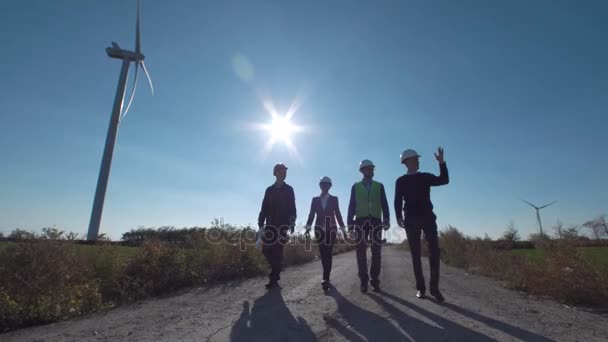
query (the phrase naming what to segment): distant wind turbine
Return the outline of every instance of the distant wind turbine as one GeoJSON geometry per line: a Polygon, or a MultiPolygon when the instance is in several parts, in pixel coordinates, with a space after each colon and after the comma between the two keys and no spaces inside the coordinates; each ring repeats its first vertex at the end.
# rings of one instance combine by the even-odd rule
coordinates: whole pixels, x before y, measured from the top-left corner
{"type": "Polygon", "coordinates": [[[540,207],[530,203],[522,199],[522,201],[533,207],[536,210],[536,214],[540,231],[541,237],[543,234],[543,230],[540,215],[539,213],[540,209],[546,208],[547,207],[555,203],[557,203],[557,201],[554,201],[548,204],[541,206],[540,207]]]}
{"type": "Polygon", "coordinates": [[[113,107],[113,110],[107,134],[105,146],[97,184],[90,222],[87,236],[87,240],[97,240],[98,236],[101,219],[112,159],[119,124],[128,112],[134,98],[138,76],[140,64],[148,80],[153,95],[153,87],[152,82],[144,62],[145,56],[141,53],[140,32],[140,4],[137,0],[137,15],[135,45],[135,52],[121,49],[116,42],[112,42],[112,47],[105,48],[109,57],[122,60],[122,66],[113,107]],[[130,62],[135,62],[135,70],[133,88],[126,108],[124,112],[122,111],[130,62]]]}

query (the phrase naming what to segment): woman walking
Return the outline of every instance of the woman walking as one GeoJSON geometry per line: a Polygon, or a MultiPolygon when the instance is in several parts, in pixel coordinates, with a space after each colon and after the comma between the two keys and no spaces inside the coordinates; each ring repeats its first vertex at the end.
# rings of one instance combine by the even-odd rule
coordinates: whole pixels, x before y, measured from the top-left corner
{"type": "Polygon", "coordinates": [[[323,269],[322,288],[326,291],[331,287],[330,280],[330,276],[332,265],[332,254],[333,248],[337,234],[338,223],[341,230],[345,236],[345,227],[339,207],[338,198],[329,194],[329,190],[333,184],[329,177],[323,177],[320,181],[321,195],[312,199],[310,211],[306,226],[306,235],[310,233],[311,226],[316,215],[316,220],[314,226],[314,235],[319,248],[323,269]]]}

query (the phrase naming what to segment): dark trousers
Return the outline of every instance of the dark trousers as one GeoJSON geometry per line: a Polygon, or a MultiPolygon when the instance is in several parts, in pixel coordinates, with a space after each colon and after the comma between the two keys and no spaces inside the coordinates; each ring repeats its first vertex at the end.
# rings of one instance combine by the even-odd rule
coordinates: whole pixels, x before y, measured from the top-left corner
{"type": "Polygon", "coordinates": [[[430,274],[431,272],[430,284],[431,290],[438,290],[439,282],[440,253],[438,241],[438,234],[436,221],[435,217],[414,217],[405,219],[406,232],[412,258],[413,269],[415,276],[417,290],[424,291],[426,290],[421,261],[421,232],[423,232],[428,245],[429,252],[430,274]]]}
{"type": "Polygon", "coordinates": [[[266,259],[271,269],[269,276],[269,281],[274,282],[280,280],[280,273],[282,269],[284,250],[284,245],[287,240],[287,233],[286,229],[277,229],[272,226],[267,226],[265,229],[264,234],[262,238],[263,242],[262,252],[266,259]]]}
{"type": "Polygon", "coordinates": [[[371,279],[374,282],[378,281],[381,269],[382,226],[380,219],[372,218],[367,218],[365,219],[357,219],[355,222],[355,232],[356,252],[358,268],[358,274],[361,282],[367,282],[369,279],[367,261],[367,248],[369,244],[371,248],[371,267],[370,271],[371,279]]]}
{"type": "Polygon", "coordinates": [[[332,266],[333,250],[337,233],[337,229],[333,228],[330,228],[326,230],[317,228],[314,232],[315,236],[318,246],[322,264],[323,272],[323,280],[329,280],[332,266]]]}

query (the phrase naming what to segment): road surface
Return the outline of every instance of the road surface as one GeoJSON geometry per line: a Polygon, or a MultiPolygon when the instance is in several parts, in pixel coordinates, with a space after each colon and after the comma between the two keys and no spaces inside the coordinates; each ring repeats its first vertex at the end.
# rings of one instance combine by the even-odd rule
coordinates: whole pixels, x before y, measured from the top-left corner
{"type": "MultiPolygon", "coordinates": [[[[441,287],[447,302],[440,304],[430,299],[421,300],[416,298],[409,254],[395,246],[383,248],[381,281],[383,292],[360,294],[354,251],[335,256],[331,282],[336,286],[327,295],[320,289],[321,269],[320,261],[289,268],[282,274],[281,289],[265,290],[263,277],[206,288],[191,289],[165,298],[149,300],[67,321],[0,334],[0,342],[22,341],[333,341],[518,341],[608,341],[608,317],[564,306],[553,301],[528,298],[522,294],[505,289],[496,281],[468,274],[462,270],[442,265],[441,287]]],[[[428,277],[428,262],[424,259],[425,273],[428,277]]]]}

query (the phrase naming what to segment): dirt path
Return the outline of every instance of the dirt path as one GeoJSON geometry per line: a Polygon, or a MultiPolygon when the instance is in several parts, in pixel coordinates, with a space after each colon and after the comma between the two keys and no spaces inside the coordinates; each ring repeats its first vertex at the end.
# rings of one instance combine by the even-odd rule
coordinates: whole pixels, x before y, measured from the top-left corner
{"type": "MultiPolygon", "coordinates": [[[[21,341],[366,341],[514,341],[608,341],[608,317],[566,307],[552,301],[531,299],[515,292],[504,289],[494,280],[468,275],[462,270],[442,265],[441,287],[447,300],[445,304],[439,304],[430,299],[422,300],[415,298],[410,259],[406,252],[394,247],[388,247],[383,250],[381,281],[383,292],[364,294],[359,293],[355,257],[353,252],[335,256],[332,281],[336,287],[326,295],[320,289],[321,266],[319,261],[288,269],[282,274],[281,290],[266,291],[263,287],[266,279],[260,278],[204,289],[195,289],[166,298],[151,300],[94,314],[78,319],[1,334],[0,340],[4,342],[21,341]]],[[[429,275],[426,260],[425,275],[429,275]]]]}

